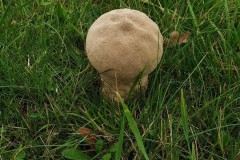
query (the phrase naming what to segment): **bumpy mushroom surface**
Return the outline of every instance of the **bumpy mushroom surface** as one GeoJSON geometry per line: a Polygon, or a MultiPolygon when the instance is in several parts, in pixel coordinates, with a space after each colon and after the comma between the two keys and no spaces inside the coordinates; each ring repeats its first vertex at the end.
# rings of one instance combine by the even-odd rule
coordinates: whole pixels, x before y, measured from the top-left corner
{"type": "Polygon", "coordinates": [[[145,14],[139,11],[130,9],[117,9],[106,13],[101,16],[93,23],[88,32],[86,40],[86,50],[89,60],[92,65],[100,74],[102,82],[102,92],[113,100],[117,100],[116,93],[117,91],[122,98],[126,99],[131,88],[136,78],[142,70],[140,82],[135,86],[134,91],[139,91],[141,88],[145,90],[148,84],[148,74],[152,72],[156,67],[160,60],[163,52],[163,38],[160,32],[158,25],[154,22],[145,14]]]}

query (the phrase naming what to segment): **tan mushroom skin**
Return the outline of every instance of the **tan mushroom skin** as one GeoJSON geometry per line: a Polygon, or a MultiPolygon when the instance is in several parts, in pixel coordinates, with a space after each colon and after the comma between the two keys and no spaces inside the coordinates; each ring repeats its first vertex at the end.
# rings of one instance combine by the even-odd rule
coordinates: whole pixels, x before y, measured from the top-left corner
{"type": "Polygon", "coordinates": [[[100,74],[102,82],[102,92],[110,98],[117,101],[116,91],[122,98],[126,99],[131,88],[136,78],[142,70],[140,82],[134,87],[134,92],[139,91],[141,88],[146,91],[148,83],[148,74],[152,72],[156,67],[160,60],[163,52],[163,38],[157,24],[153,21],[145,14],[139,11],[130,9],[116,9],[102,15],[93,23],[88,32],[86,40],[86,50],[89,60],[92,65],[100,74]]]}

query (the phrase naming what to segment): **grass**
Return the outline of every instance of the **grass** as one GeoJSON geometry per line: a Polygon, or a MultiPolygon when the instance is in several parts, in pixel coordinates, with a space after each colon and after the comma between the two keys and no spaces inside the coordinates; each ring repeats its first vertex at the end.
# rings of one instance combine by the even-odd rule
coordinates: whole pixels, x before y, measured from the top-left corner
{"type": "Polygon", "coordinates": [[[240,36],[240,2],[235,0],[210,0],[204,1],[190,0],[168,1],[148,0],[138,1],[118,0],[114,1],[108,0],[78,0],[74,1],[56,0],[43,1],[39,0],[29,1],[25,0],[13,1],[0,0],[0,159],[61,159],[75,157],[86,157],[94,159],[143,159],[147,158],[152,159],[218,159],[235,160],[240,158],[240,36]],[[164,37],[168,37],[170,32],[176,29],[182,33],[187,30],[191,33],[188,43],[184,45],[173,47],[166,46],[161,62],[154,72],[149,76],[149,87],[146,94],[139,94],[136,98],[121,104],[113,103],[101,95],[100,91],[99,76],[94,69],[88,66],[88,60],[84,52],[85,38],[89,27],[100,15],[113,9],[126,7],[139,10],[145,13],[158,24],[164,37]],[[85,137],[78,133],[78,129],[83,127],[90,129],[96,138],[96,145],[89,144],[85,137]]]}

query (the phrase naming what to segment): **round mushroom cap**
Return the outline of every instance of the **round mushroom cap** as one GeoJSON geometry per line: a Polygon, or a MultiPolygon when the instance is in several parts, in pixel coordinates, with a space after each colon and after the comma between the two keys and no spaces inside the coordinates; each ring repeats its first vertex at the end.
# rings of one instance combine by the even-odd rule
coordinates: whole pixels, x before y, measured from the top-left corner
{"type": "Polygon", "coordinates": [[[86,50],[89,60],[92,65],[99,73],[109,77],[116,78],[117,75],[118,80],[122,80],[135,79],[139,72],[144,71],[144,75],[146,75],[153,71],[159,62],[161,58],[163,51],[163,38],[160,32],[158,25],[154,22],[145,14],[139,11],[130,9],[117,9],[106,13],[101,16],[93,23],[88,32],[86,40],[86,50]]]}

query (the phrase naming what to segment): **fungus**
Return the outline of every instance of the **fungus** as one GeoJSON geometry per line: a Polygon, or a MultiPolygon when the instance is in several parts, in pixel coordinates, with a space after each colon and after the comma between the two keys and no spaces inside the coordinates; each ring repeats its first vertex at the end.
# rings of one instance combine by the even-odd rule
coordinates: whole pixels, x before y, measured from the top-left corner
{"type": "Polygon", "coordinates": [[[163,38],[160,32],[158,25],[145,14],[139,11],[130,9],[117,9],[106,13],[101,16],[93,23],[89,29],[86,40],[86,52],[89,60],[92,65],[100,74],[102,85],[102,90],[103,94],[116,101],[118,100],[116,92],[124,99],[128,98],[129,92],[134,83],[137,76],[142,73],[138,84],[136,84],[133,90],[135,92],[140,91],[140,89],[146,90],[148,83],[148,75],[155,69],[161,58],[163,51],[163,38]]]}

